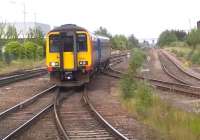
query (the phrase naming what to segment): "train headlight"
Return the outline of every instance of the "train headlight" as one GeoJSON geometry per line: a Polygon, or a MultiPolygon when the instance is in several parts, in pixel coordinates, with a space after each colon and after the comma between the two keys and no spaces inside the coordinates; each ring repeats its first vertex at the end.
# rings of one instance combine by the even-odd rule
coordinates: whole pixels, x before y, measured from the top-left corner
{"type": "Polygon", "coordinates": [[[79,65],[84,66],[84,65],[88,65],[88,61],[79,61],[79,65]]]}
{"type": "Polygon", "coordinates": [[[50,62],[50,66],[54,67],[59,66],[59,63],[57,62],[50,62]]]}

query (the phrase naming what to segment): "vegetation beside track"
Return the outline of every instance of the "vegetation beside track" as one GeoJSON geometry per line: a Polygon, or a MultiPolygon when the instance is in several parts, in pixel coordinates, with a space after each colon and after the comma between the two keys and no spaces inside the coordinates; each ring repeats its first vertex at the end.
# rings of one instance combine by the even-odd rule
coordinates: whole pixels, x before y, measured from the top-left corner
{"type": "Polygon", "coordinates": [[[111,35],[113,34],[109,33],[107,29],[103,27],[101,27],[95,31],[95,34],[98,35],[106,36],[106,37],[110,38],[111,42],[112,49],[121,50],[131,49],[137,47],[135,48],[139,47],[139,42],[137,38],[132,34],[128,37],[124,36],[126,35],[121,34],[111,35]]]}
{"type": "Polygon", "coordinates": [[[26,35],[21,33],[20,31],[18,34],[17,30],[14,25],[12,25],[4,23],[0,23],[0,70],[0,74],[27,69],[31,69],[35,67],[39,67],[44,66],[44,47],[43,49],[44,43],[44,36],[40,28],[38,27],[30,28],[27,33],[26,35]],[[24,36],[22,37],[26,36],[26,38],[21,38],[22,35],[24,36]]]}
{"type": "Polygon", "coordinates": [[[186,31],[171,30],[167,30],[162,32],[159,37],[157,45],[161,48],[165,48],[170,51],[176,54],[177,56],[177,57],[181,58],[186,65],[197,64],[199,65],[200,63],[200,29],[193,29],[188,33],[184,32],[186,31]]]}
{"type": "Polygon", "coordinates": [[[6,62],[0,61],[0,74],[4,74],[13,72],[21,70],[30,69],[36,68],[38,67],[42,67],[46,66],[43,64],[45,64],[44,60],[40,60],[34,61],[36,60],[30,60],[25,59],[21,60],[17,60],[13,61],[9,64],[4,63],[6,62]]]}
{"type": "Polygon", "coordinates": [[[125,107],[139,120],[157,130],[163,139],[178,140],[198,140],[200,137],[200,115],[186,112],[177,108],[176,108],[166,101],[161,100],[159,97],[154,94],[155,90],[148,85],[148,83],[132,78],[137,72],[140,68],[145,59],[144,53],[140,50],[134,50],[130,62],[129,67],[128,74],[124,75],[121,81],[121,92],[122,102],[125,107]]]}
{"type": "Polygon", "coordinates": [[[165,48],[167,50],[173,53],[180,59],[181,59],[185,66],[191,66],[192,64],[196,65],[200,65],[200,47],[197,48],[193,51],[191,47],[187,46],[182,47],[178,46],[172,47],[174,46],[169,46],[165,48]],[[192,50],[193,52],[191,55],[192,50]]]}

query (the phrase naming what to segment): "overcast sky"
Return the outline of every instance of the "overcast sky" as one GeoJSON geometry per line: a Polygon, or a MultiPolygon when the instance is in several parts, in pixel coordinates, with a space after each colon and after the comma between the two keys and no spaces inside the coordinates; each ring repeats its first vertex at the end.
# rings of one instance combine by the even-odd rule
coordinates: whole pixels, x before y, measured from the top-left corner
{"type": "Polygon", "coordinates": [[[63,24],[69,23],[73,23],[84,27],[91,31],[95,30],[100,26],[106,27],[112,34],[122,34],[129,35],[133,33],[136,37],[141,39],[148,38],[157,38],[162,31],[166,29],[179,29],[188,30],[196,26],[196,21],[200,19],[200,0],[0,0],[0,20],[11,22],[23,22],[23,2],[26,6],[26,21],[35,21],[34,13],[36,13],[36,22],[46,23],[52,26],[57,26],[63,24]]]}

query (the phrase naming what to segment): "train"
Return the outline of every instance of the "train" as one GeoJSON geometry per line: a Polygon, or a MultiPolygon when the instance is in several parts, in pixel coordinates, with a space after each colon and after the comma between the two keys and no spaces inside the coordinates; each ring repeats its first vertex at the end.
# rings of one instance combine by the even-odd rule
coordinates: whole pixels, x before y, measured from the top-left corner
{"type": "Polygon", "coordinates": [[[86,83],[89,83],[91,78],[96,72],[101,71],[105,69],[109,63],[109,61],[111,54],[111,43],[109,38],[104,36],[95,35],[84,28],[73,24],[66,24],[55,28],[47,33],[46,38],[46,64],[50,77],[50,81],[60,86],[68,87],[71,86],[80,86],[86,83]]]}

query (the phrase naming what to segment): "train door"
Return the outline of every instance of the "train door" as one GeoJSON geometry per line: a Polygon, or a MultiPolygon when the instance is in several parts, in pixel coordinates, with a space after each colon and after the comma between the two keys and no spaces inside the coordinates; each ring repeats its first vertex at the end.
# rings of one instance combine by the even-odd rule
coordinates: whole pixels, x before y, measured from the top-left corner
{"type": "Polygon", "coordinates": [[[76,37],[74,33],[72,32],[69,32],[61,34],[61,39],[62,44],[60,48],[60,65],[61,69],[65,70],[66,71],[72,71],[77,69],[77,56],[76,41],[76,37]]]}

